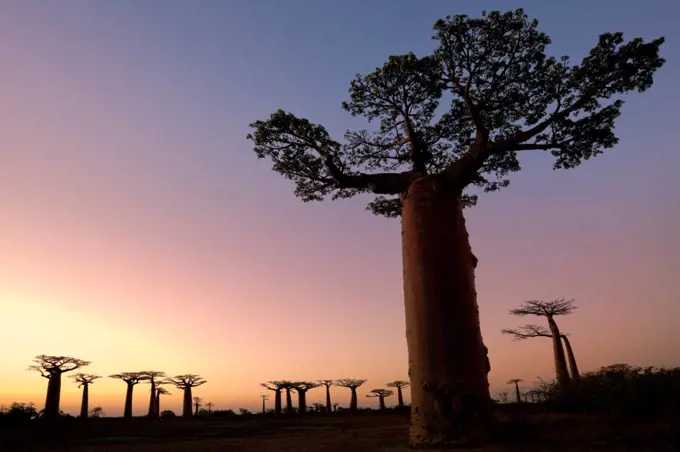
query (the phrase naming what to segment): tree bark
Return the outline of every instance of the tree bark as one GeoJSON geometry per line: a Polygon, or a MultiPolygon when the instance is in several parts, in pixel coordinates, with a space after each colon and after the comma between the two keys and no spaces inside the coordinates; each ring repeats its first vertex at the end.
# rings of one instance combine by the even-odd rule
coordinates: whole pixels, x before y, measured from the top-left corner
{"type": "Polygon", "coordinates": [[[292,414],[293,412],[293,407],[292,402],[291,393],[290,389],[286,389],[286,401],[287,405],[286,410],[287,414],[292,414]]]}
{"type": "Polygon", "coordinates": [[[155,400],[156,408],[155,406],[155,411],[158,417],[160,417],[160,396],[161,396],[160,392],[157,391],[155,400]]]}
{"type": "Polygon", "coordinates": [[[491,405],[474,279],[475,261],[470,245],[461,202],[461,191],[435,176],[427,176],[414,181],[403,196],[402,235],[404,297],[411,392],[411,415],[410,444],[415,447],[433,447],[450,442],[487,435],[495,423],[491,405]]]}
{"type": "Polygon", "coordinates": [[[190,385],[184,388],[183,411],[183,417],[188,418],[192,417],[192,389],[190,385]]]}
{"type": "Polygon", "coordinates": [[[153,418],[158,416],[158,413],[156,411],[156,400],[155,402],[156,395],[156,388],[155,383],[152,379],[149,384],[151,384],[150,397],[148,413],[148,417],[153,418]]]}
{"type": "Polygon", "coordinates": [[[128,420],[132,418],[132,406],[133,394],[134,384],[130,382],[126,382],[127,386],[125,402],[124,413],[124,419],[128,420]]]}
{"type": "Polygon", "coordinates": [[[403,408],[404,406],[403,398],[402,389],[401,387],[397,387],[398,397],[398,404],[399,408],[403,408]]]}
{"type": "Polygon", "coordinates": [[[379,409],[382,411],[386,409],[384,398],[384,396],[379,396],[379,409]]]}
{"type": "Polygon", "coordinates": [[[302,391],[298,390],[298,414],[302,415],[306,413],[306,391],[302,391]]]}
{"type": "Polygon", "coordinates": [[[61,380],[61,372],[55,371],[49,375],[44,414],[44,418],[48,420],[53,420],[59,417],[60,398],[61,380]]]}
{"type": "Polygon", "coordinates": [[[357,411],[357,388],[352,386],[351,391],[350,412],[352,412],[352,413],[357,411]]]}
{"type": "Polygon", "coordinates": [[[569,339],[563,335],[562,337],[566,350],[568,361],[571,379],[575,380],[579,380],[580,376],[579,372],[573,351],[569,339]]]}
{"type": "Polygon", "coordinates": [[[89,410],[89,384],[85,383],[83,385],[82,401],[81,406],[80,417],[83,419],[87,419],[89,410]]]}
{"type": "Polygon", "coordinates": [[[518,384],[518,382],[515,382],[516,390],[516,395],[517,403],[521,403],[521,397],[520,390],[518,384]]]}
{"type": "Polygon", "coordinates": [[[570,386],[570,381],[564,350],[562,343],[561,334],[557,325],[552,316],[547,316],[548,322],[552,337],[556,373],[556,377],[560,388],[565,390],[570,386]]]}
{"type": "Polygon", "coordinates": [[[279,416],[283,413],[282,412],[281,390],[277,389],[275,392],[275,413],[278,417],[279,416]]]}
{"type": "Polygon", "coordinates": [[[332,412],[332,408],[330,392],[330,386],[327,385],[326,388],[326,410],[329,414],[330,413],[332,412]]]}

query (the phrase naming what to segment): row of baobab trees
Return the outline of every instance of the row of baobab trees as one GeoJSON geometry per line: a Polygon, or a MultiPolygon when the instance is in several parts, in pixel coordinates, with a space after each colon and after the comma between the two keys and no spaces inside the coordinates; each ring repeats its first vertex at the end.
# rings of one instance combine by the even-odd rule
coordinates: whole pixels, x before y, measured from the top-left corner
{"type": "MultiPolygon", "coordinates": [[[[326,399],[324,410],[329,413],[337,408],[337,404],[332,404],[330,387],[335,386],[348,388],[351,392],[349,412],[356,412],[358,403],[357,389],[368,380],[364,379],[356,379],[347,378],[337,380],[297,381],[278,380],[261,383],[262,387],[274,392],[275,396],[274,413],[279,416],[284,413],[282,405],[282,392],[286,394],[286,407],[285,412],[290,414],[294,412],[291,393],[294,390],[298,396],[298,414],[304,414],[307,410],[306,396],[308,391],[321,386],[325,387],[326,399]]],[[[393,395],[394,391],[389,389],[377,388],[370,391],[365,397],[378,398],[380,411],[386,409],[385,399],[393,395]]],[[[403,389],[410,385],[407,381],[397,380],[385,384],[389,388],[396,388],[399,408],[404,408],[403,389]]],[[[262,412],[266,413],[265,404],[268,396],[262,395],[262,412]]]]}
{"type": "MultiPolygon", "coordinates": [[[[195,374],[186,374],[169,377],[164,372],[148,370],[135,372],[125,372],[108,376],[111,378],[118,379],[126,383],[126,391],[124,413],[124,418],[129,420],[132,416],[132,404],[134,387],[141,382],[150,383],[150,396],[148,412],[148,417],[153,418],[159,417],[161,395],[170,395],[169,391],[161,386],[166,385],[172,385],[183,391],[183,417],[192,417],[192,389],[206,383],[205,379],[195,374]]],[[[48,382],[43,418],[50,420],[59,417],[59,412],[62,375],[77,370],[90,364],[91,362],[72,357],[40,355],[33,359],[34,364],[29,366],[29,370],[38,371],[48,382]]],[[[102,376],[79,372],[70,376],[83,390],[80,417],[86,418],[89,411],[89,387],[102,376]]]]}

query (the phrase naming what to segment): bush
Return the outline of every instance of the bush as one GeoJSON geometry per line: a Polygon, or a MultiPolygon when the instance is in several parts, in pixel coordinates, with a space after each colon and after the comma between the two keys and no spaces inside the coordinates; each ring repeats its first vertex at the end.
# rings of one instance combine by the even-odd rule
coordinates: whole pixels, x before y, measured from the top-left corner
{"type": "Polygon", "coordinates": [[[173,411],[169,410],[164,410],[160,413],[160,417],[163,418],[172,418],[176,417],[176,415],[173,411]]]}
{"type": "Polygon", "coordinates": [[[27,422],[38,417],[38,412],[33,403],[25,403],[13,402],[11,406],[8,409],[0,411],[0,419],[2,422],[15,423],[27,422]]]}

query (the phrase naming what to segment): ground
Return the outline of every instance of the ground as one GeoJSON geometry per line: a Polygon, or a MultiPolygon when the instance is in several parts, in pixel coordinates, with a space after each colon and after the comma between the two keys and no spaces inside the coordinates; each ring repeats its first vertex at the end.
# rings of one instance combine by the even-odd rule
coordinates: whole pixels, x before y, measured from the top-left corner
{"type": "MultiPolygon", "coordinates": [[[[182,451],[315,452],[388,452],[407,451],[408,418],[401,414],[363,413],[357,416],[309,416],[305,419],[219,419],[201,420],[165,419],[158,421],[139,419],[127,423],[114,419],[83,423],[76,421],[63,422],[50,436],[44,426],[0,427],[0,451],[28,451],[32,450],[85,452],[182,451]],[[57,438],[48,441],[49,436],[57,438]]],[[[468,450],[493,452],[510,451],[524,452],[563,451],[585,452],[594,451],[667,451],[680,450],[680,433],[677,421],[661,420],[639,420],[604,418],[597,416],[541,414],[524,415],[520,422],[511,423],[507,415],[501,415],[506,433],[502,443],[468,450]]]]}

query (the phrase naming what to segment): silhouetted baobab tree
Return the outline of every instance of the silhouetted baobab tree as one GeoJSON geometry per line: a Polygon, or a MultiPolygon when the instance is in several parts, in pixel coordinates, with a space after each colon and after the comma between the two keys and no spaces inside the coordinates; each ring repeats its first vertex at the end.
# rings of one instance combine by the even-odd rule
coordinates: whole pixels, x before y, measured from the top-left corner
{"type": "MultiPolygon", "coordinates": [[[[518,308],[510,310],[510,314],[518,316],[527,316],[529,315],[545,317],[548,322],[550,333],[549,337],[552,338],[555,362],[555,366],[558,383],[562,389],[566,389],[570,385],[570,380],[560,333],[559,329],[554,319],[555,316],[565,315],[569,315],[577,308],[573,299],[569,300],[562,298],[549,301],[532,300],[526,301],[518,308]]],[[[515,335],[516,339],[522,339],[521,336],[515,335]]],[[[530,324],[524,327],[532,327],[530,324]]]]}
{"type": "MultiPolygon", "coordinates": [[[[171,393],[166,389],[162,387],[158,386],[156,390],[156,395],[155,399],[156,407],[156,413],[160,414],[160,396],[163,395],[170,395],[171,393]]],[[[167,382],[158,382],[157,385],[161,384],[165,384],[167,382]]]]}
{"type": "Polygon", "coordinates": [[[78,388],[83,387],[80,417],[87,420],[89,411],[89,385],[93,383],[97,379],[102,378],[101,376],[81,373],[76,374],[71,376],[78,384],[78,388]]]}
{"type": "Polygon", "coordinates": [[[475,18],[460,14],[437,21],[433,33],[438,45],[433,55],[418,59],[413,53],[392,57],[380,68],[366,76],[358,75],[350,85],[350,100],[342,104],[345,111],[379,121],[375,131],[348,131],[344,143],[332,139],[324,127],[279,109],[266,120],[251,123],[255,154],[272,162],[274,170],[296,183],[295,194],[304,201],[344,198],[367,193],[378,195],[367,207],[377,214],[395,218],[401,215],[406,325],[412,389],[411,445],[418,446],[435,445],[455,436],[493,426],[474,281],[477,258],[472,254],[462,208],[476,203],[476,197],[465,194],[470,186],[492,192],[508,185],[508,175],[521,169],[517,153],[551,153],[555,158],[555,168],[569,169],[615,145],[614,123],[623,104],[620,95],[651,88],[655,71],[665,63],[658,53],[664,38],[645,43],[640,37],[624,43],[622,33],[604,33],[580,64],[572,64],[567,57],[546,57],[550,37],[538,30],[538,24],[520,9],[503,13],[496,11],[475,18]],[[449,394],[463,381],[472,398],[465,404],[480,415],[464,429],[455,424],[458,409],[439,409],[457,402],[449,394]],[[437,108],[444,93],[454,98],[442,116],[437,108]]]}
{"type": "Polygon", "coordinates": [[[392,387],[397,389],[398,401],[398,405],[399,409],[404,407],[402,388],[409,386],[409,383],[405,381],[398,380],[386,384],[387,387],[392,387]]]}
{"type": "Polygon", "coordinates": [[[325,386],[326,392],[326,411],[329,413],[333,412],[332,411],[332,406],[330,392],[330,387],[334,385],[334,380],[318,380],[318,384],[325,386]]]}
{"type": "Polygon", "coordinates": [[[195,407],[194,416],[198,416],[199,409],[202,405],[201,406],[202,398],[200,397],[193,397],[194,407],[195,407]]]}
{"type": "Polygon", "coordinates": [[[207,408],[208,418],[210,418],[212,413],[212,408],[214,405],[215,404],[211,402],[207,402],[205,405],[207,408]]]}
{"type": "Polygon", "coordinates": [[[124,419],[128,420],[132,418],[132,406],[133,394],[134,386],[140,382],[146,379],[144,372],[125,372],[118,374],[110,375],[109,378],[120,379],[126,383],[126,394],[124,410],[124,419]]]}
{"type": "Polygon", "coordinates": [[[370,394],[366,395],[366,397],[371,398],[379,398],[379,408],[382,412],[386,408],[384,400],[385,398],[393,395],[393,391],[384,389],[372,389],[370,394]]]}
{"type": "Polygon", "coordinates": [[[59,417],[61,378],[62,374],[73,371],[79,368],[89,365],[91,362],[71,357],[61,356],[39,355],[33,359],[34,364],[29,366],[28,370],[39,372],[43,378],[48,379],[48,385],[44,410],[44,418],[48,420],[53,420],[59,417]]]}
{"type": "Polygon", "coordinates": [[[320,383],[308,382],[293,382],[292,385],[298,394],[298,413],[301,415],[305,414],[307,406],[306,401],[306,395],[309,390],[320,386],[320,383]]]}
{"type": "Polygon", "coordinates": [[[281,391],[284,389],[286,382],[282,381],[270,381],[266,383],[261,383],[261,386],[271,391],[275,391],[275,414],[279,417],[282,413],[281,391]]]}
{"type": "Polygon", "coordinates": [[[267,395],[261,395],[262,403],[262,413],[263,415],[266,414],[266,400],[268,400],[269,396],[267,395]]]}
{"type": "Polygon", "coordinates": [[[577,381],[580,379],[580,375],[576,361],[572,346],[566,334],[562,332],[561,337],[565,346],[569,367],[570,375],[572,380],[577,381]]]}
{"type": "Polygon", "coordinates": [[[153,418],[159,417],[160,412],[156,411],[157,404],[155,399],[156,397],[156,388],[161,378],[165,378],[166,376],[165,372],[148,370],[150,371],[142,371],[144,381],[148,381],[151,386],[150,391],[150,396],[148,413],[148,417],[153,418]]]}
{"type": "Polygon", "coordinates": [[[521,379],[511,379],[506,383],[509,384],[514,384],[515,388],[516,394],[517,403],[521,403],[521,395],[518,383],[524,381],[521,379]]]}
{"type": "Polygon", "coordinates": [[[286,391],[286,413],[290,415],[294,413],[294,410],[292,402],[291,391],[295,389],[294,387],[294,383],[290,381],[284,381],[281,381],[282,385],[282,389],[286,391]]]}
{"type": "Polygon", "coordinates": [[[351,413],[356,412],[357,408],[357,388],[359,387],[367,381],[366,379],[341,379],[336,381],[335,385],[348,388],[351,390],[351,399],[349,409],[351,413]]]}
{"type": "Polygon", "coordinates": [[[197,387],[206,383],[206,380],[195,374],[185,374],[166,379],[179,389],[183,390],[184,394],[183,399],[183,417],[192,417],[192,388],[197,387]]]}

